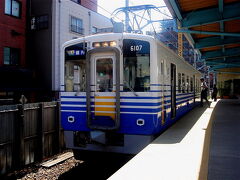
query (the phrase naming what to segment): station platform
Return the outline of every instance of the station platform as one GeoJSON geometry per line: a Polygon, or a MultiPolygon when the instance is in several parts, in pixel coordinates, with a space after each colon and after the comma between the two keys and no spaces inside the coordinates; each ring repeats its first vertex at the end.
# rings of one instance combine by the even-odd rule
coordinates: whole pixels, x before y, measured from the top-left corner
{"type": "Polygon", "coordinates": [[[209,109],[205,103],[205,107],[197,107],[183,117],[176,123],[157,138],[108,179],[109,180],[194,180],[234,180],[240,178],[240,170],[239,172],[240,163],[240,100],[219,100],[216,102],[212,102],[209,109]]]}

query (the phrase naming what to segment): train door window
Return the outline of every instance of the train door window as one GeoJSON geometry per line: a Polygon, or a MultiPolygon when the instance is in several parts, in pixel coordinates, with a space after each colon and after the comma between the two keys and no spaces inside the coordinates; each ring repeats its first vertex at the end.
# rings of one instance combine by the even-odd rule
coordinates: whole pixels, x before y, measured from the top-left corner
{"type": "Polygon", "coordinates": [[[185,76],[187,77],[186,82],[186,90],[188,94],[189,92],[189,84],[190,86],[189,81],[189,76],[185,76]]]}
{"type": "Polygon", "coordinates": [[[181,92],[181,73],[178,73],[178,92],[181,92]]]}
{"type": "Polygon", "coordinates": [[[185,75],[186,74],[182,73],[182,93],[185,93],[185,75]]]}
{"type": "Polygon", "coordinates": [[[112,92],[113,90],[113,60],[110,58],[104,58],[100,59],[97,59],[96,64],[96,79],[97,91],[100,92],[112,92]]]}
{"type": "Polygon", "coordinates": [[[123,42],[123,67],[124,81],[123,79],[124,85],[124,91],[146,92],[150,90],[150,43],[146,41],[135,40],[131,39],[124,39],[123,42]]]}
{"type": "Polygon", "coordinates": [[[190,80],[190,91],[193,92],[193,77],[191,77],[190,80]]]}
{"type": "Polygon", "coordinates": [[[86,53],[85,49],[86,43],[80,43],[75,45],[67,47],[65,50],[65,90],[69,92],[76,91],[82,92],[86,91],[86,53]]]}

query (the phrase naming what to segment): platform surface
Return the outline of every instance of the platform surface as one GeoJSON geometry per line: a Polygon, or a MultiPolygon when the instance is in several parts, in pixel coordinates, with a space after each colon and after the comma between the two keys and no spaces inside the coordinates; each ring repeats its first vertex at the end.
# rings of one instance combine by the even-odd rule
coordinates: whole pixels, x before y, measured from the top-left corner
{"type": "Polygon", "coordinates": [[[213,118],[212,131],[210,147],[209,159],[208,166],[208,180],[240,180],[240,99],[230,100],[220,100],[214,110],[215,112],[213,118]]]}
{"type": "Polygon", "coordinates": [[[217,102],[212,102],[209,109],[206,105],[203,107],[197,107],[183,117],[176,123],[162,134],[127,163],[108,179],[111,180],[142,180],[186,180],[207,179],[207,166],[208,158],[202,158],[204,157],[208,157],[208,145],[210,144],[209,140],[211,127],[210,118],[217,102]],[[203,161],[204,166],[201,165],[203,161]]]}

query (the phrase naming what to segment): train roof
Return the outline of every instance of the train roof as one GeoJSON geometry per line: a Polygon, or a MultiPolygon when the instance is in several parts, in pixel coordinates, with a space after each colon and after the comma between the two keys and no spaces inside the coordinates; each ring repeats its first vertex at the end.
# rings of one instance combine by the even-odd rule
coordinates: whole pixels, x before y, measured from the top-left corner
{"type": "Polygon", "coordinates": [[[144,40],[149,42],[156,43],[163,47],[168,51],[176,56],[176,58],[181,59],[181,61],[185,64],[190,68],[193,69],[200,74],[202,74],[197,70],[182,57],[178,56],[175,52],[160,41],[156,38],[152,36],[148,35],[139,34],[127,33],[105,33],[103,34],[97,34],[86,36],[71,40],[68,41],[63,44],[63,48],[74,44],[77,43],[85,41],[99,41],[103,39],[109,40],[116,39],[122,39],[131,38],[135,39],[144,40]]]}
{"type": "Polygon", "coordinates": [[[106,33],[102,34],[97,34],[86,36],[71,40],[68,41],[63,44],[63,47],[67,47],[66,46],[74,44],[86,40],[86,41],[88,40],[92,41],[91,40],[103,39],[103,38],[107,39],[116,38],[120,39],[129,38],[140,39],[150,41],[154,41],[154,37],[152,36],[140,34],[126,33],[106,33]]]}

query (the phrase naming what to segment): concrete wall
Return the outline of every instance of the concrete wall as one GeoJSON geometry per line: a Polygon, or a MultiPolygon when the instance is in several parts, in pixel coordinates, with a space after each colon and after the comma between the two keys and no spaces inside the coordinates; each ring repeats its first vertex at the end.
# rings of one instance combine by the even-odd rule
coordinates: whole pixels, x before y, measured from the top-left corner
{"type": "Polygon", "coordinates": [[[221,69],[221,72],[217,74],[217,86],[220,91],[219,95],[221,96],[223,92],[221,92],[221,89],[225,89],[226,87],[225,82],[228,81],[230,85],[230,89],[229,93],[227,90],[227,94],[226,94],[226,90],[224,94],[226,95],[228,94],[230,95],[228,96],[238,95],[236,96],[240,95],[239,91],[235,91],[239,88],[236,87],[240,87],[240,84],[238,83],[240,79],[240,74],[234,74],[234,72],[240,72],[240,68],[230,68],[226,69],[221,69]],[[236,81],[237,79],[238,81],[238,82],[236,81]]]}

